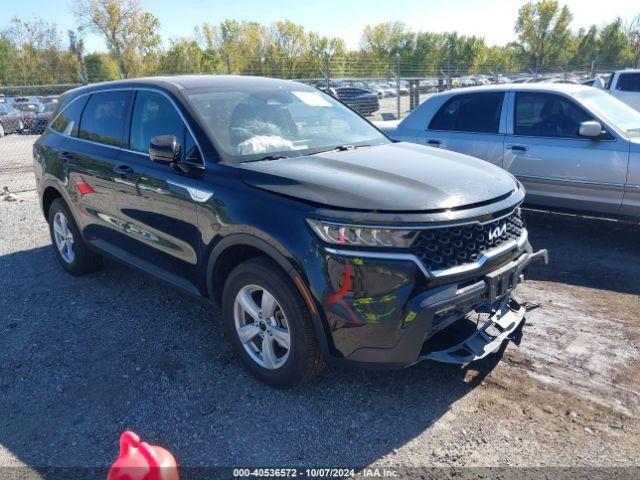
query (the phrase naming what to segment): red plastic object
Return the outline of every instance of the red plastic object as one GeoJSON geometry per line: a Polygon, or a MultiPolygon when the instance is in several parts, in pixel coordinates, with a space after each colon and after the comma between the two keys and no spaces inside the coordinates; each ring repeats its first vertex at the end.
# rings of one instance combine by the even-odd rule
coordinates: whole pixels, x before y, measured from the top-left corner
{"type": "Polygon", "coordinates": [[[120,438],[120,454],[108,473],[108,480],[179,480],[176,461],[170,452],[160,446],[153,446],[141,441],[139,436],[131,431],[125,431],[120,438]]]}

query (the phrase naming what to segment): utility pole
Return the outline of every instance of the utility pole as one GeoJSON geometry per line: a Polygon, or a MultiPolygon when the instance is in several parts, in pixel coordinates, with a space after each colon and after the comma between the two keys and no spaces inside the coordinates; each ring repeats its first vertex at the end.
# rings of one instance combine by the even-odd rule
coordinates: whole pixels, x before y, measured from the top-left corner
{"type": "Polygon", "coordinates": [[[401,58],[399,53],[397,53],[396,56],[396,77],[397,109],[397,119],[399,120],[400,118],[401,112],[401,108],[400,85],[400,58],[401,58]]]}

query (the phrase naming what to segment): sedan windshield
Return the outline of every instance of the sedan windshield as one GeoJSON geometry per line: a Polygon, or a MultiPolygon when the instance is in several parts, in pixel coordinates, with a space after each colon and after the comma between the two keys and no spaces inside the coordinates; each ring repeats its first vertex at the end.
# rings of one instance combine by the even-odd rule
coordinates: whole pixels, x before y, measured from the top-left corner
{"type": "Polygon", "coordinates": [[[586,107],[609,122],[630,137],[640,137],[640,113],[636,110],[609,94],[598,90],[583,92],[578,95],[579,99],[584,103],[586,107]]]}
{"type": "Polygon", "coordinates": [[[188,94],[188,99],[200,116],[215,144],[222,152],[226,160],[233,163],[307,155],[327,150],[355,148],[361,146],[388,143],[388,139],[360,116],[331,97],[321,92],[309,88],[292,86],[292,89],[280,88],[274,89],[244,90],[208,89],[204,91],[194,91],[188,94]]]}

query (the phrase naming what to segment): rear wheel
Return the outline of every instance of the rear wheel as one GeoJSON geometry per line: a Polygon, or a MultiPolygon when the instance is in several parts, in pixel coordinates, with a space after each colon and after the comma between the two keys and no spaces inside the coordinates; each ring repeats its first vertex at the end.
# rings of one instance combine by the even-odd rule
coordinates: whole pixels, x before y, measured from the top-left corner
{"type": "Polygon", "coordinates": [[[94,271],[101,265],[101,257],[89,249],[82,238],[74,219],[69,210],[65,202],[60,198],[53,201],[49,210],[49,222],[51,238],[55,255],[59,262],[65,270],[73,275],[80,275],[94,271]]]}
{"type": "Polygon", "coordinates": [[[223,314],[226,332],[246,369],[264,383],[281,388],[293,387],[304,383],[320,373],[324,366],[323,358],[317,341],[308,309],[299,292],[277,264],[265,257],[259,257],[245,262],[234,269],[228,277],[223,294],[223,314]]]}

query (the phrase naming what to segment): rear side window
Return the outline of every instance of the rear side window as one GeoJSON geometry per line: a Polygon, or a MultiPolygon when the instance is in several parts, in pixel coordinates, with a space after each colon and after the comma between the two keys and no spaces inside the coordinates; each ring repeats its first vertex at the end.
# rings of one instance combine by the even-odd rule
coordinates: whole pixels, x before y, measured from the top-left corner
{"type": "Polygon", "coordinates": [[[618,84],[616,88],[617,90],[633,92],[640,92],[640,73],[620,73],[618,84]]]}
{"type": "Polygon", "coordinates": [[[543,93],[517,93],[515,105],[515,120],[514,131],[516,135],[548,137],[581,138],[579,132],[580,123],[594,119],[587,113],[570,100],[559,95],[543,93]]]}
{"type": "Polygon", "coordinates": [[[126,115],[127,103],[130,95],[128,91],[117,91],[115,92],[96,93],[91,96],[82,115],[78,137],[89,140],[109,145],[123,146],[123,134],[126,115]]]}
{"type": "Polygon", "coordinates": [[[86,97],[82,97],[73,101],[61,111],[60,115],[57,115],[51,126],[52,129],[62,134],[72,136],[77,136],[78,132],[81,115],[86,102],[86,97]]]}
{"type": "Polygon", "coordinates": [[[488,93],[466,94],[453,97],[442,106],[431,121],[428,128],[432,130],[444,130],[477,133],[498,133],[504,93],[500,92],[488,93]]]}

